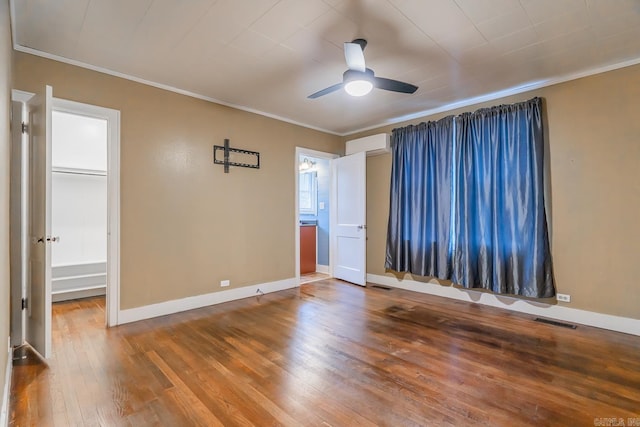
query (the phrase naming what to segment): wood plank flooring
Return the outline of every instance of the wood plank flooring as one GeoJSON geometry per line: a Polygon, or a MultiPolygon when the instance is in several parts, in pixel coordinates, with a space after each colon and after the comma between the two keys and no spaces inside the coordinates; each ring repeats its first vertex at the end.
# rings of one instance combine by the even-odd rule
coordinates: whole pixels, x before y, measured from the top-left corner
{"type": "Polygon", "coordinates": [[[317,281],[329,279],[330,275],[325,273],[313,272],[311,273],[307,273],[300,276],[300,283],[303,284],[309,283],[317,281]]]}
{"type": "Polygon", "coordinates": [[[640,422],[640,337],[580,326],[575,330],[534,322],[532,317],[489,307],[393,289],[364,288],[328,279],[288,290],[109,329],[104,328],[104,303],[98,298],[54,304],[53,356],[46,365],[32,354],[15,362],[11,395],[10,426],[93,425],[240,426],[285,426],[566,425],[596,425],[604,417],[640,422]]]}

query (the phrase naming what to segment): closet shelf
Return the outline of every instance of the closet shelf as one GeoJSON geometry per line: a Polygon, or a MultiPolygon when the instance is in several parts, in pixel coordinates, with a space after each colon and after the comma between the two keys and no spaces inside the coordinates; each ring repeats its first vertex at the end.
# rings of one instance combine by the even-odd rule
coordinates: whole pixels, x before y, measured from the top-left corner
{"type": "Polygon", "coordinates": [[[78,279],[89,278],[105,276],[107,274],[104,272],[99,272],[101,273],[82,274],[78,275],[74,275],[59,277],[52,278],[52,282],[54,282],[58,281],[58,282],[71,279],[78,279]]]}
{"type": "Polygon", "coordinates": [[[90,169],[78,168],[63,167],[53,166],[51,172],[56,173],[70,174],[81,175],[105,176],[107,176],[107,171],[103,170],[90,169]]]}
{"type": "Polygon", "coordinates": [[[58,295],[68,293],[83,291],[95,290],[96,289],[106,289],[106,285],[102,284],[104,285],[100,285],[81,287],[69,289],[53,290],[52,290],[51,294],[54,295],[58,295]]]}

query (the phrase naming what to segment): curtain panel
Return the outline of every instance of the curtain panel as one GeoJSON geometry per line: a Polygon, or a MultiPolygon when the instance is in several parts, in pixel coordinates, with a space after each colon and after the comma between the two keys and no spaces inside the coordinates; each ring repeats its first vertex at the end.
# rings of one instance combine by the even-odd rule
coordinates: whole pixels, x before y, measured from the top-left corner
{"type": "Polygon", "coordinates": [[[539,298],[555,296],[551,267],[551,259],[544,201],[544,141],[540,97],[526,102],[483,109],[456,117],[456,148],[454,158],[456,174],[456,186],[454,190],[455,224],[452,280],[466,287],[487,289],[499,294],[512,294],[539,298]]]}
{"type": "Polygon", "coordinates": [[[453,115],[435,122],[424,123],[394,130],[391,139],[391,147],[393,159],[391,179],[390,212],[388,226],[387,247],[385,268],[397,271],[409,271],[416,274],[447,279],[451,276],[450,248],[451,236],[451,188],[453,152],[451,143],[453,136],[453,115]]]}
{"type": "Polygon", "coordinates": [[[555,296],[544,197],[544,148],[541,98],[535,98],[526,102],[483,109],[434,122],[394,130],[392,137],[392,151],[393,159],[386,264],[387,269],[450,280],[468,288],[483,288],[499,294],[510,294],[540,298],[555,296]],[[448,126],[452,133],[441,132],[441,128],[448,126]]]}

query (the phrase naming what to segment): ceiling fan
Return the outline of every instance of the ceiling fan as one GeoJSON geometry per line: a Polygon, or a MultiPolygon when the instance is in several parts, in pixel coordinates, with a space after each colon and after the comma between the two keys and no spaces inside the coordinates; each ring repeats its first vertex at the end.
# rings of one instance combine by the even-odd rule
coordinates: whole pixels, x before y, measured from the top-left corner
{"type": "Polygon", "coordinates": [[[348,68],[343,74],[343,82],[336,84],[314,93],[308,96],[309,99],[314,99],[333,92],[343,87],[347,93],[353,96],[363,96],[369,93],[374,87],[380,89],[396,92],[412,94],[419,88],[415,85],[391,79],[376,77],[372,69],[366,68],[363,51],[367,44],[367,40],[358,38],[350,42],[344,43],[345,58],[348,68]]]}

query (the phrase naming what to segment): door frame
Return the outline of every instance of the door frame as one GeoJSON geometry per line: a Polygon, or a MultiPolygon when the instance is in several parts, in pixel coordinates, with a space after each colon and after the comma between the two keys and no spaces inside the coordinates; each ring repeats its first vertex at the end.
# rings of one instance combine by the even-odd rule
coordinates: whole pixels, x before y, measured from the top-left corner
{"type": "MultiPolygon", "coordinates": [[[[340,157],[338,154],[320,151],[308,148],[295,146],[294,170],[295,194],[294,227],[295,257],[295,276],[298,286],[300,283],[300,235],[299,210],[299,160],[301,156],[307,156],[322,159],[332,160],[340,157]]],[[[333,277],[332,249],[331,241],[329,247],[329,275],[333,277]]],[[[331,204],[334,197],[334,191],[331,184],[329,199],[331,204]]],[[[332,219],[332,211],[330,206],[329,212],[331,225],[332,219]]],[[[329,166],[330,182],[332,182],[331,169],[329,166]]]]}
{"type": "Polygon", "coordinates": [[[107,120],[107,273],[105,322],[108,327],[117,326],[120,302],[120,111],[113,109],[72,101],[54,97],[52,110],[99,119],[107,120]]]}

